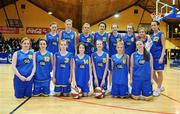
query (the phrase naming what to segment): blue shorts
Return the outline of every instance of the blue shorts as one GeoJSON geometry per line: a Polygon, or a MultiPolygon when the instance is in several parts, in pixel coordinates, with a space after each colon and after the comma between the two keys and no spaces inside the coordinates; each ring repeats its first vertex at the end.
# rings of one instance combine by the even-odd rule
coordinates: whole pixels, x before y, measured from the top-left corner
{"type": "MultiPolygon", "coordinates": [[[[107,82],[108,84],[107,80],[107,76],[106,76],[104,85],[101,87],[105,90],[107,90],[107,82]]],[[[98,85],[100,86],[102,81],[103,80],[98,78],[98,85]]],[[[95,85],[94,78],[93,79],[93,87],[94,89],[98,86],[95,85]]]]}
{"type": "Polygon", "coordinates": [[[32,97],[32,89],[33,79],[32,79],[29,81],[24,81],[24,82],[20,80],[16,75],[13,80],[14,82],[14,87],[15,97],[17,98],[32,97]]]}
{"type": "Polygon", "coordinates": [[[79,87],[82,91],[82,93],[89,93],[89,86],[87,85],[85,86],[79,85],[76,86],[79,87]]]}
{"type": "Polygon", "coordinates": [[[164,59],[162,64],[159,64],[159,59],[153,58],[153,69],[156,70],[164,70],[165,61],[164,59]]]}
{"type": "Polygon", "coordinates": [[[112,84],[111,95],[114,96],[120,97],[124,97],[128,96],[129,92],[128,94],[128,85],[114,84],[112,84]]]}
{"type": "Polygon", "coordinates": [[[151,96],[152,96],[153,91],[152,90],[152,85],[151,80],[146,80],[148,81],[144,80],[133,80],[132,85],[132,95],[137,96],[138,96],[142,95],[146,97],[151,96]]]}
{"type": "Polygon", "coordinates": [[[49,95],[50,93],[50,80],[44,81],[38,81],[34,80],[34,86],[33,95],[41,95],[39,94],[49,95]]]}
{"type": "Polygon", "coordinates": [[[57,85],[59,86],[55,85],[54,92],[57,93],[70,93],[71,89],[71,85],[70,84],[65,86],[61,86],[57,85]]]}

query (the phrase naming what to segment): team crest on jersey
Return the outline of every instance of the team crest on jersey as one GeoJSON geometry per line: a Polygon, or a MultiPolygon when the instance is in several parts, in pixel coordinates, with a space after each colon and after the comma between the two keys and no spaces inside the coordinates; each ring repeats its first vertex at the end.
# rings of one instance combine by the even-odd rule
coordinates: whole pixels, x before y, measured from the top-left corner
{"type": "Polygon", "coordinates": [[[106,37],[103,37],[103,42],[106,42],[106,37]]]}
{"type": "Polygon", "coordinates": [[[65,63],[68,63],[69,62],[69,58],[65,58],[65,63]]]}
{"type": "Polygon", "coordinates": [[[51,61],[50,60],[50,57],[44,57],[44,61],[47,62],[51,61]]]}
{"type": "Polygon", "coordinates": [[[105,58],[103,58],[103,63],[106,63],[107,59],[105,58]]]}
{"type": "Polygon", "coordinates": [[[119,63],[120,64],[118,64],[115,66],[119,69],[122,69],[123,67],[123,65],[119,63]]]}
{"type": "Polygon", "coordinates": [[[113,43],[114,46],[118,45],[116,44],[118,43],[113,43]]]}
{"type": "Polygon", "coordinates": [[[132,36],[131,41],[134,42],[134,37],[133,38],[132,36]]]}
{"type": "Polygon", "coordinates": [[[71,39],[75,38],[74,37],[74,35],[71,35],[71,39]]]}
{"type": "Polygon", "coordinates": [[[29,55],[28,56],[29,59],[33,59],[33,55],[31,54],[29,55]]]}
{"type": "Polygon", "coordinates": [[[145,63],[145,60],[143,59],[139,59],[138,62],[141,66],[142,65],[145,63]]]}
{"type": "Polygon", "coordinates": [[[126,59],[123,59],[123,64],[126,64],[126,59]]]}
{"type": "Polygon", "coordinates": [[[160,37],[154,37],[153,41],[158,42],[159,38],[160,37]]]}
{"type": "Polygon", "coordinates": [[[88,60],[84,60],[84,64],[88,64],[89,63],[88,60]]]}
{"type": "Polygon", "coordinates": [[[91,42],[91,38],[87,38],[87,42],[91,42]]]}
{"type": "Polygon", "coordinates": [[[116,39],[117,42],[122,40],[119,38],[116,39]]]}

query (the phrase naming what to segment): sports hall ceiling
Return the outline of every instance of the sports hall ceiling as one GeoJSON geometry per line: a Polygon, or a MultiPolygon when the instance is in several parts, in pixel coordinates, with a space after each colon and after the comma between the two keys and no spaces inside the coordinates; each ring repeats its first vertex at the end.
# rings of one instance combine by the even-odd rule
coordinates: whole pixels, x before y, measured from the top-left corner
{"type": "MultiPolygon", "coordinates": [[[[90,23],[92,25],[97,23],[113,15],[118,12],[120,12],[134,5],[138,5],[144,9],[151,13],[155,11],[156,0],[27,0],[30,2],[44,10],[48,12],[49,11],[53,12],[53,15],[59,19],[63,21],[69,18],[73,20],[73,26],[79,30],[81,30],[82,24],[86,22],[90,23]]],[[[14,3],[14,1],[18,1],[16,0],[0,0],[0,8],[9,4],[14,3]]],[[[180,20],[169,19],[164,21],[171,23],[180,23],[180,20]]],[[[161,1],[170,5],[172,4],[171,0],[161,0],[161,1]]],[[[180,10],[180,0],[176,0],[176,5],[180,10]]]]}

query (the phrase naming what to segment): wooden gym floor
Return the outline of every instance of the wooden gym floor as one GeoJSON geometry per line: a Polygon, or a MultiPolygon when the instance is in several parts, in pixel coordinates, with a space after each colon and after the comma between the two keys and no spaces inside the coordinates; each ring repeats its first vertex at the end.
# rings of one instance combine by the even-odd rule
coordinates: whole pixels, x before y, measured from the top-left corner
{"type": "Polygon", "coordinates": [[[173,69],[166,66],[166,68],[164,72],[164,84],[163,84],[166,90],[163,92],[161,96],[153,98],[155,99],[151,101],[136,101],[129,98],[130,99],[125,99],[111,98],[111,96],[107,96],[106,98],[102,99],[95,99],[94,97],[90,97],[84,98],[77,100],[70,97],[64,98],[66,97],[59,97],[61,98],[53,97],[35,97],[23,99],[17,99],[14,97],[13,86],[13,73],[11,67],[11,65],[2,65],[1,63],[0,68],[0,114],[7,114],[12,112],[14,114],[103,114],[140,114],[180,114],[180,69],[173,69]]]}

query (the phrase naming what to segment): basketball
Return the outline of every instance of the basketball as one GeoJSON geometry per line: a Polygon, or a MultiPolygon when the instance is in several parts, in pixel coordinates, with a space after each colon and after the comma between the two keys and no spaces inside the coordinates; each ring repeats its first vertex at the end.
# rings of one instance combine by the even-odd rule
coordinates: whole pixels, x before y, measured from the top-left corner
{"type": "Polygon", "coordinates": [[[76,87],[75,88],[71,88],[71,96],[75,99],[80,99],[78,98],[82,97],[82,90],[80,88],[76,87]]]}
{"type": "Polygon", "coordinates": [[[94,94],[95,98],[96,98],[100,99],[105,97],[105,90],[104,89],[100,87],[96,87],[94,91],[94,94]]]}

